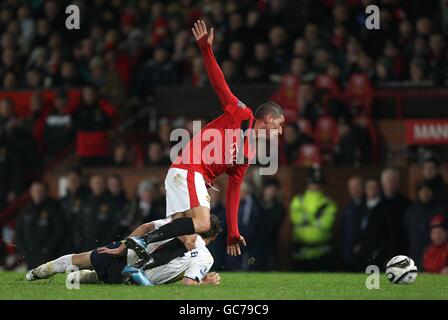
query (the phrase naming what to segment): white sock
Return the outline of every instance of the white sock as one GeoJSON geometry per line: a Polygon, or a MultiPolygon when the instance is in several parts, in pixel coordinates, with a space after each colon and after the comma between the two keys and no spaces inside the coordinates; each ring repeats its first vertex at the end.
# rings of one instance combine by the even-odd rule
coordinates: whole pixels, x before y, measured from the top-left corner
{"type": "Polygon", "coordinates": [[[66,272],[68,267],[72,265],[72,260],[73,254],[69,254],[60,257],[52,261],[53,263],[53,272],[56,273],[64,273],[66,272]]]}

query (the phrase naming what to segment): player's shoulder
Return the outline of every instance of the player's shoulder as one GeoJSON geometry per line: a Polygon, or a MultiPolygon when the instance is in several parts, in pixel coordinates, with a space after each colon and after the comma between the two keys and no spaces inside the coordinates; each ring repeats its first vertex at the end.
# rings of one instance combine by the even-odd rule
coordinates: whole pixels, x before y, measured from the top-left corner
{"type": "Polygon", "coordinates": [[[250,107],[248,107],[245,103],[240,100],[236,98],[235,100],[226,107],[226,111],[232,115],[232,116],[236,116],[242,119],[247,119],[253,116],[253,113],[250,107]]]}

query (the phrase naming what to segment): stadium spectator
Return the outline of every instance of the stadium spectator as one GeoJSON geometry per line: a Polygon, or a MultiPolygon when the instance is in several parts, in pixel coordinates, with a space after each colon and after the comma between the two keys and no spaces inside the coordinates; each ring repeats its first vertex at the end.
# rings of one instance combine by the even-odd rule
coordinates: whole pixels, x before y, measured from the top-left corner
{"type": "Polygon", "coordinates": [[[299,93],[299,106],[300,114],[301,118],[304,118],[310,121],[313,127],[314,127],[319,117],[321,117],[324,113],[322,105],[317,97],[315,89],[311,83],[302,81],[300,86],[299,93]]]}
{"type": "Polygon", "coordinates": [[[84,186],[82,180],[83,178],[81,172],[77,167],[69,171],[67,175],[67,180],[66,193],[60,200],[60,206],[62,210],[67,228],[65,232],[64,242],[62,246],[62,253],[75,252],[82,250],[83,224],[83,214],[82,210],[85,202],[88,198],[90,193],[89,189],[84,186]]]}
{"type": "Polygon", "coordinates": [[[338,127],[339,141],[334,150],[334,162],[337,164],[353,165],[357,166],[371,163],[372,159],[372,144],[369,133],[366,129],[356,124],[352,124],[349,118],[340,117],[338,120],[338,127]]]}
{"type": "Polygon", "coordinates": [[[171,164],[170,160],[164,155],[162,145],[159,141],[153,141],[149,143],[147,153],[145,160],[145,166],[166,165],[167,165],[171,164]]]}
{"type": "Polygon", "coordinates": [[[128,217],[126,210],[128,210],[129,206],[129,202],[124,189],[123,181],[122,177],[118,174],[112,174],[107,177],[107,191],[111,199],[111,206],[117,211],[117,215],[119,215],[119,224],[120,226],[119,237],[122,238],[126,237],[130,232],[128,217]]]}
{"type": "Polygon", "coordinates": [[[379,181],[372,179],[368,179],[365,184],[365,189],[366,199],[359,222],[359,235],[356,240],[353,252],[355,259],[356,268],[360,271],[365,271],[366,265],[374,264],[382,267],[385,263],[389,252],[388,245],[388,239],[385,235],[386,215],[390,214],[381,196],[381,190],[379,181]]]}
{"type": "Polygon", "coordinates": [[[336,216],[337,210],[336,204],[326,196],[322,188],[325,182],[322,169],[318,167],[314,167],[309,170],[306,192],[302,195],[295,195],[292,199],[290,205],[290,216],[293,228],[293,254],[294,270],[307,271],[327,271],[332,269],[332,259],[331,255],[332,249],[331,243],[332,239],[332,231],[336,216]]]}
{"type": "Polygon", "coordinates": [[[222,186],[218,183],[214,183],[214,188],[207,189],[210,196],[210,212],[216,216],[217,216],[223,229],[223,230],[212,243],[208,247],[214,258],[214,262],[213,269],[218,271],[221,270],[221,271],[225,269],[225,267],[227,256],[227,252],[226,254],[227,247],[226,214],[224,203],[222,198],[222,194],[217,190],[222,190],[222,186]]]}
{"type": "Polygon", "coordinates": [[[44,131],[46,120],[51,109],[49,105],[45,103],[43,98],[41,92],[37,91],[31,95],[30,102],[30,107],[31,115],[24,121],[24,125],[31,130],[34,140],[37,142],[40,154],[44,154],[44,131]]]}
{"type": "Polygon", "coordinates": [[[281,159],[280,160],[282,164],[292,164],[298,157],[298,153],[301,146],[305,144],[312,144],[314,141],[312,137],[301,131],[298,125],[294,123],[289,123],[284,126],[283,133],[283,139],[284,143],[281,145],[280,154],[281,159]]]}
{"type": "Polygon", "coordinates": [[[48,260],[53,259],[58,256],[60,248],[65,232],[64,218],[57,202],[48,197],[46,186],[41,182],[34,182],[30,188],[30,192],[32,203],[22,211],[18,219],[16,230],[17,243],[24,257],[27,268],[31,269],[48,260]]]}
{"type": "Polygon", "coordinates": [[[83,166],[92,166],[107,165],[109,162],[109,146],[108,131],[111,126],[111,121],[115,114],[114,108],[106,101],[99,98],[97,90],[94,86],[89,85],[82,88],[82,101],[80,105],[75,107],[75,110],[70,110],[73,116],[76,132],[76,152],[79,159],[83,166]]]}
{"type": "Polygon", "coordinates": [[[359,176],[353,176],[348,180],[347,184],[350,200],[343,210],[342,215],[339,232],[340,236],[341,259],[345,270],[355,270],[355,265],[354,248],[357,240],[358,240],[361,229],[361,221],[365,205],[364,192],[364,180],[359,176]]]}
{"type": "Polygon", "coordinates": [[[448,186],[446,182],[445,182],[441,173],[441,166],[440,162],[437,158],[433,157],[429,157],[424,160],[422,167],[423,182],[429,185],[433,191],[434,199],[437,202],[444,205],[448,205],[448,186]]]}
{"type": "Polygon", "coordinates": [[[244,235],[247,245],[241,255],[242,256],[228,256],[226,259],[226,270],[243,271],[252,270],[254,266],[252,265],[256,262],[255,257],[258,238],[257,237],[257,228],[260,215],[260,210],[251,186],[247,182],[243,181],[241,188],[239,209],[238,216],[238,224],[240,233],[244,235]]]}
{"type": "Polygon", "coordinates": [[[24,128],[21,121],[16,117],[14,113],[12,100],[5,98],[0,101],[0,142],[1,148],[4,152],[2,162],[2,170],[3,178],[0,189],[0,200],[3,193],[3,202],[6,193],[6,198],[7,202],[12,202],[18,196],[27,189],[32,176],[37,174],[41,167],[41,160],[38,154],[36,142],[29,131],[24,128]]]}
{"type": "Polygon", "coordinates": [[[402,194],[400,190],[401,184],[401,174],[396,168],[385,168],[381,174],[381,184],[385,205],[388,213],[386,216],[386,229],[384,229],[384,233],[388,240],[389,246],[388,259],[407,251],[408,245],[406,239],[406,234],[403,221],[406,211],[411,204],[410,200],[402,194]]]}
{"type": "Polygon", "coordinates": [[[131,204],[130,210],[128,214],[131,227],[132,230],[144,223],[166,218],[166,214],[165,210],[164,201],[160,196],[157,184],[149,180],[144,180],[139,184],[137,192],[137,196],[131,204]]]}
{"type": "Polygon", "coordinates": [[[82,245],[83,251],[93,247],[103,246],[115,240],[119,239],[120,215],[120,211],[106,191],[106,185],[105,178],[100,175],[93,175],[90,179],[90,183],[89,184],[91,193],[84,203],[82,209],[82,245]]]}
{"type": "Polygon", "coordinates": [[[429,223],[434,216],[446,211],[446,209],[436,203],[434,200],[433,192],[430,186],[424,182],[420,182],[417,187],[417,202],[407,209],[405,217],[405,225],[409,247],[409,255],[414,261],[419,268],[422,267],[422,257],[424,249],[430,244],[429,233],[429,223]]]}
{"type": "Polygon", "coordinates": [[[120,144],[116,145],[113,151],[113,158],[112,165],[116,167],[125,167],[130,165],[130,163],[128,159],[128,146],[124,143],[118,143],[120,144]]]}
{"type": "Polygon", "coordinates": [[[109,55],[105,55],[110,59],[107,61],[103,61],[103,59],[97,56],[91,59],[89,66],[89,72],[91,75],[91,79],[92,83],[100,89],[99,91],[102,96],[107,97],[112,104],[117,107],[117,111],[124,115],[124,111],[123,107],[125,106],[127,92],[126,91],[125,84],[115,69],[113,57],[109,57],[109,55]]]}
{"type": "Polygon", "coordinates": [[[74,128],[72,116],[66,113],[68,99],[66,91],[58,91],[54,99],[54,109],[47,117],[44,130],[44,139],[46,147],[47,156],[52,157],[57,155],[74,141],[74,128]]]}
{"type": "Polygon", "coordinates": [[[259,216],[256,223],[258,223],[256,232],[257,234],[256,241],[254,269],[258,271],[270,271],[278,269],[278,245],[279,231],[285,217],[286,212],[281,201],[279,192],[280,190],[280,185],[278,180],[274,179],[270,179],[265,181],[261,191],[261,198],[259,201],[259,216]]]}
{"type": "Polygon", "coordinates": [[[177,67],[170,59],[168,50],[164,45],[160,45],[155,48],[152,59],[148,61],[137,75],[135,83],[136,88],[136,92],[139,97],[144,98],[150,94],[151,94],[154,87],[160,85],[174,85],[179,83],[179,77],[177,67]]]}
{"type": "Polygon", "coordinates": [[[431,220],[430,227],[430,235],[432,244],[425,249],[423,260],[424,271],[434,273],[448,274],[448,227],[446,217],[440,215],[435,217],[431,220]]]}

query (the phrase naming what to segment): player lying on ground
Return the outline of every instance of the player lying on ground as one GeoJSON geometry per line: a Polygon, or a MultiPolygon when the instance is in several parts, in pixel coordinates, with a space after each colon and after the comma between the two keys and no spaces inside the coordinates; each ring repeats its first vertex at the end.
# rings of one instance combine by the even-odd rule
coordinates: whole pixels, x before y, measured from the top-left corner
{"type": "Polygon", "coordinates": [[[240,234],[238,228],[238,208],[240,200],[240,186],[251,161],[254,157],[254,138],[262,136],[268,138],[274,134],[281,134],[284,121],[283,111],[275,102],[267,102],[261,105],[253,115],[252,110],[235,97],[230,90],[225,80],[223,73],[217,63],[212,50],[213,38],[213,27],[208,34],[205,21],[197,21],[192,31],[201,51],[205,67],[210,81],[219,98],[224,113],[208,124],[188,142],[181,155],[174,162],[168,172],[165,181],[167,212],[167,217],[172,217],[173,221],[157,230],[140,237],[131,237],[126,239],[126,246],[136,251],[140,258],[147,257],[146,244],[180,236],[183,242],[188,241],[188,235],[205,232],[210,228],[210,206],[207,188],[215,178],[226,172],[229,177],[226,198],[226,217],[228,228],[227,253],[234,256],[241,254],[240,245],[245,245],[245,240],[240,234]],[[215,158],[203,159],[202,150],[213,149],[214,139],[202,139],[205,131],[211,129],[220,134],[223,142],[229,131],[252,129],[253,137],[239,134],[232,138],[232,143],[221,143],[219,156],[223,161],[218,163],[215,158]],[[236,159],[244,159],[243,163],[236,159]]]}
{"type": "MultiPolygon", "coordinates": [[[[220,277],[218,273],[208,273],[213,264],[213,258],[206,246],[212,242],[221,231],[221,227],[217,217],[211,214],[211,227],[209,231],[195,236],[194,248],[166,264],[150,269],[143,270],[138,267],[138,258],[133,250],[128,250],[119,242],[115,242],[103,247],[85,253],[65,255],[29,271],[26,275],[26,279],[31,281],[41,279],[46,279],[58,273],[64,273],[74,266],[82,270],[69,273],[70,280],[79,279],[79,283],[102,283],[109,284],[134,283],[147,286],[170,283],[182,280],[182,284],[187,285],[210,284],[216,285],[220,283],[220,277]]],[[[151,253],[168,250],[178,247],[176,243],[181,241],[177,239],[173,239],[148,245],[147,250],[151,253]]],[[[135,230],[132,235],[140,235],[157,229],[170,222],[166,219],[144,224],[135,230]]]]}

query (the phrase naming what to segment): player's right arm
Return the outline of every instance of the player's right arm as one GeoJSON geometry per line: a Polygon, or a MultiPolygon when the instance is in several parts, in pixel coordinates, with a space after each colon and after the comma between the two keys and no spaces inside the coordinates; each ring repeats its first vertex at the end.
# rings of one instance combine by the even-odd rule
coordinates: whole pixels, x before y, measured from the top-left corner
{"type": "Polygon", "coordinates": [[[217,62],[212,50],[212,45],[214,35],[213,28],[210,29],[210,33],[208,33],[206,24],[203,20],[201,21],[198,20],[191,29],[201,51],[206,71],[207,71],[208,77],[219,99],[224,110],[227,111],[228,106],[236,105],[238,100],[233,94],[227,84],[224,75],[217,62]]]}

